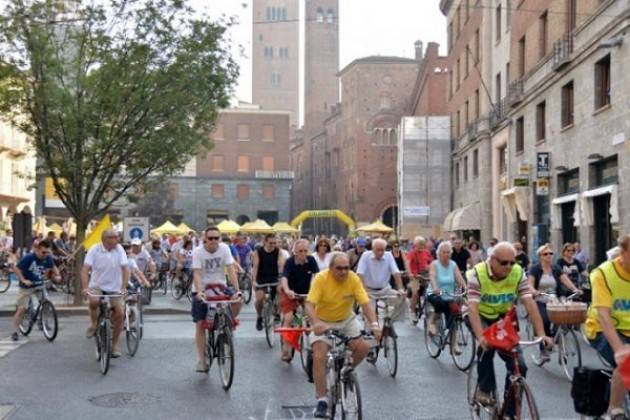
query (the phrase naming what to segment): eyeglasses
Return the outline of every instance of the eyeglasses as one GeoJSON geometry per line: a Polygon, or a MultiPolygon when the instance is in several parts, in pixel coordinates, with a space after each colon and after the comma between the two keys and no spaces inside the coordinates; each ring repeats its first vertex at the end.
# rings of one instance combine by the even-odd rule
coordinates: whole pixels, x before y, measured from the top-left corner
{"type": "Polygon", "coordinates": [[[309,251],[305,249],[300,249],[302,250],[297,250],[294,252],[299,253],[306,253],[309,251]]]}
{"type": "Polygon", "coordinates": [[[514,260],[501,260],[497,258],[495,258],[496,260],[499,264],[500,265],[505,267],[506,266],[512,266],[516,264],[516,261],[514,260]]]}
{"type": "Polygon", "coordinates": [[[577,251],[574,249],[568,249],[566,250],[565,251],[565,252],[574,253],[577,251]]]}
{"type": "Polygon", "coordinates": [[[546,252],[541,254],[543,256],[552,256],[555,254],[552,252],[546,252]]]}
{"type": "Polygon", "coordinates": [[[350,270],[350,266],[337,266],[333,268],[337,269],[335,270],[342,271],[348,271],[350,270]]]}
{"type": "Polygon", "coordinates": [[[217,241],[221,238],[218,236],[206,236],[206,239],[209,241],[217,241]]]}

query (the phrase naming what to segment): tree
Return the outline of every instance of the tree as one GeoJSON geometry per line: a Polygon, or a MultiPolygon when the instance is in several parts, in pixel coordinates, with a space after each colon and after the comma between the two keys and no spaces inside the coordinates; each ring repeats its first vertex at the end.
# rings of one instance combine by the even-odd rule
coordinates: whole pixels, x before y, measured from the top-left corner
{"type": "Polygon", "coordinates": [[[223,20],[213,22],[207,16],[197,16],[185,0],[7,0],[8,4],[0,19],[0,117],[6,119],[30,137],[38,158],[41,175],[51,178],[58,195],[76,221],[78,241],[82,241],[85,229],[90,220],[105,213],[112,204],[148,176],[165,176],[178,171],[195,155],[212,147],[209,137],[220,108],[226,107],[239,71],[227,48],[226,30],[233,22],[223,20]]]}

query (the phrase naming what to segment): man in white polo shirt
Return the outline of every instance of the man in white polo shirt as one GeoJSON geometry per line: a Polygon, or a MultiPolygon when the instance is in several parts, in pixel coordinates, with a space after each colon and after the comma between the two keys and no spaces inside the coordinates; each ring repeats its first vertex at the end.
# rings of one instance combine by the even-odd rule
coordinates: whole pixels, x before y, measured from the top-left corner
{"type": "MultiPolygon", "coordinates": [[[[87,252],[81,274],[83,295],[87,296],[88,292],[95,295],[104,294],[120,294],[126,291],[129,277],[128,260],[123,247],[118,243],[119,235],[114,229],[104,231],[101,237],[102,243],[94,246],[87,252]]],[[[120,357],[121,354],[118,349],[118,339],[123,327],[124,315],[124,301],[122,297],[116,297],[111,300],[113,310],[112,319],[113,330],[112,343],[112,358],[120,357]]],[[[90,338],[94,335],[98,318],[98,312],[99,300],[95,298],[89,298],[89,307],[91,324],[86,333],[86,337],[90,338]]]]}

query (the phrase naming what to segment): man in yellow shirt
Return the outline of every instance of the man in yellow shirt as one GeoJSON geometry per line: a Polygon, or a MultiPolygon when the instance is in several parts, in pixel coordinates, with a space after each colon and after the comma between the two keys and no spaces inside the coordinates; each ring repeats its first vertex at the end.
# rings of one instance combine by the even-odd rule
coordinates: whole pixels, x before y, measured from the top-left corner
{"type": "Polygon", "coordinates": [[[586,323],[586,334],[591,344],[608,363],[615,367],[612,378],[612,383],[609,407],[609,412],[611,420],[624,419],[624,403],[625,389],[620,375],[617,368],[617,364],[630,354],[630,234],[619,239],[620,254],[613,260],[604,262],[596,269],[592,271],[590,277],[592,293],[592,302],[586,323]]]}
{"type": "Polygon", "coordinates": [[[306,300],[306,309],[311,322],[314,335],[311,339],[313,356],[313,374],[317,400],[316,418],[327,418],[328,407],[326,383],[326,358],[332,344],[324,335],[328,329],[340,330],[345,336],[357,338],[348,343],[352,351],[353,364],[355,368],[369,352],[370,346],[366,341],[361,339],[361,326],[352,310],[355,301],[361,306],[376,340],[380,340],[381,332],[375,313],[369,304],[369,298],[359,277],[354,273],[350,271],[350,264],[347,255],[337,251],[331,257],[329,268],[317,274],[310,286],[310,290],[306,300]]]}

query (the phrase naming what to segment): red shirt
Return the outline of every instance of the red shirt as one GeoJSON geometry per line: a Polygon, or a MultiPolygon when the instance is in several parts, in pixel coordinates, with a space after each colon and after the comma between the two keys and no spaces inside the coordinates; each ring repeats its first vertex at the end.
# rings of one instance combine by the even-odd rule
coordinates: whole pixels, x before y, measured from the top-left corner
{"type": "Polygon", "coordinates": [[[411,274],[415,276],[427,270],[428,270],[429,266],[433,259],[431,254],[427,249],[419,251],[415,250],[410,251],[407,255],[407,257],[411,274]]]}

